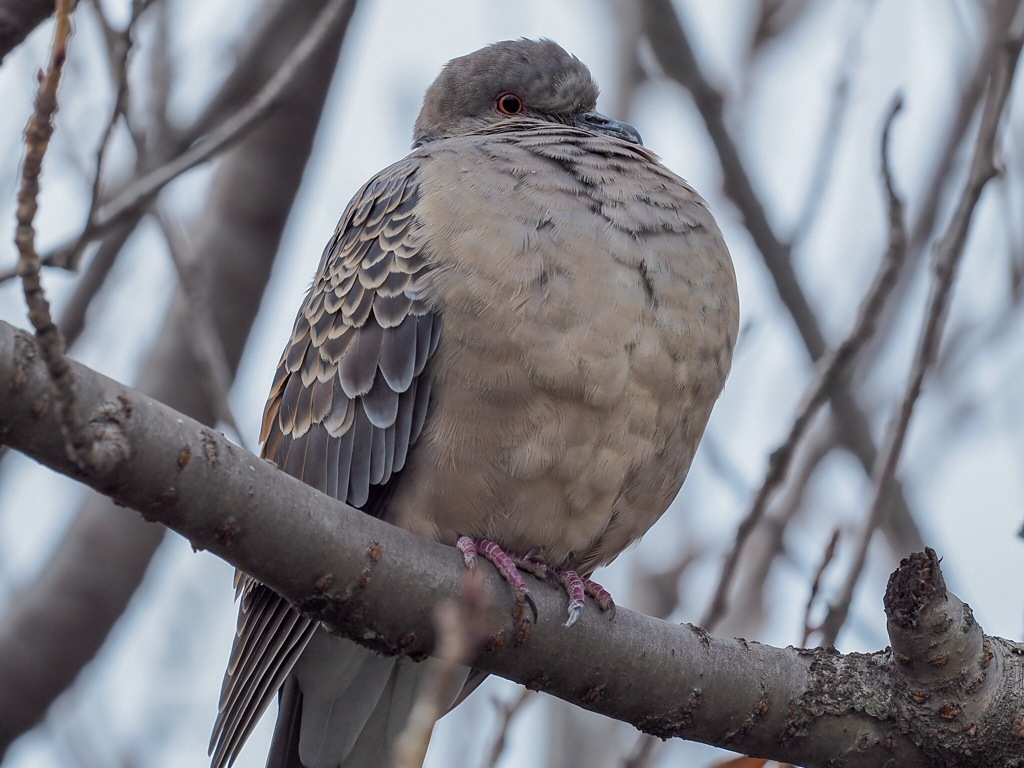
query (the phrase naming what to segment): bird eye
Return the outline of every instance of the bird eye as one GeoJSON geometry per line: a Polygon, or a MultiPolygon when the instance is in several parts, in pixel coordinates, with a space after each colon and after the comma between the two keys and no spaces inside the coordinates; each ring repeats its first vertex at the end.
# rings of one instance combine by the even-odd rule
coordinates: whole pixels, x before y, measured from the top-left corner
{"type": "Polygon", "coordinates": [[[523,102],[516,94],[509,92],[503,92],[496,97],[495,102],[496,109],[502,114],[507,115],[515,115],[521,113],[524,108],[523,102]]]}

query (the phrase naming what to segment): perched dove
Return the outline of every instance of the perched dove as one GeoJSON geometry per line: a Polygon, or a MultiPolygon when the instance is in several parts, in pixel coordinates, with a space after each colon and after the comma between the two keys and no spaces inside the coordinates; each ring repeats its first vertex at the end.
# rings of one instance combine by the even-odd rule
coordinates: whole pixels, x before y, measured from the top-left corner
{"type": "MultiPolygon", "coordinates": [[[[585,65],[551,41],[520,40],[496,44],[450,62],[428,90],[416,124],[412,154],[375,175],[351,200],[325,250],[275,376],[262,425],[263,456],[316,488],[391,523],[461,549],[469,565],[478,553],[496,563],[522,598],[529,595],[516,566],[544,564],[554,572],[569,594],[569,624],[581,613],[586,592],[608,607],[611,597],[587,577],[648,531],[678,492],[730,367],[739,318],[735,277],[726,245],[703,199],[643,146],[636,129],[594,111],[598,89],[585,65]]],[[[402,729],[427,663],[380,657],[346,639],[331,636],[269,589],[242,575],[240,616],[211,745],[214,768],[230,765],[274,695],[280,693],[280,710],[268,767],[373,768],[386,762],[390,742],[402,729]]]]}

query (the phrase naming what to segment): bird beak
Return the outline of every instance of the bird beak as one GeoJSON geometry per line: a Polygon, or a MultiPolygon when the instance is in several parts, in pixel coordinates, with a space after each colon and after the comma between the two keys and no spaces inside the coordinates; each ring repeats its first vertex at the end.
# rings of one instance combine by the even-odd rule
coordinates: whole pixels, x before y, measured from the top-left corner
{"type": "Polygon", "coordinates": [[[593,111],[580,114],[577,118],[577,123],[580,127],[643,146],[642,137],[634,127],[626,122],[615,120],[597,111],[593,111]]]}

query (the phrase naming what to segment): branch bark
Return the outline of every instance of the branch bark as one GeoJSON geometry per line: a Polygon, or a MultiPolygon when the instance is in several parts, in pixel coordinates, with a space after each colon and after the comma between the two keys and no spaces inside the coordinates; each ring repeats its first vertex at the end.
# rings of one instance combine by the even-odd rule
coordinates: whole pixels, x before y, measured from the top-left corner
{"type": "MultiPolygon", "coordinates": [[[[895,656],[891,651],[842,655],[832,649],[785,649],[712,636],[692,625],[675,625],[621,609],[612,618],[590,605],[575,629],[563,628],[564,594],[548,583],[535,584],[541,619],[536,625],[513,613],[513,595],[493,568],[483,568],[486,603],[497,607],[494,632],[471,665],[626,722],[660,737],[681,737],[805,766],[891,766],[1010,765],[1019,759],[1024,727],[1024,645],[983,635],[968,608],[945,590],[933,551],[907,558],[890,582],[886,603],[895,656]],[[564,664],[567,655],[593,660],[591,664],[564,664]]],[[[91,428],[124,445],[127,458],[101,474],[77,468],[67,456],[50,401],[47,375],[32,336],[0,323],[0,439],[29,456],[80,481],[186,536],[197,549],[206,549],[260,579],[335,631],[383,653],[430,654],[435,640],[432,607],[462,589],[464,568],[456,550],[400,530],[329,498],[230,443],[219,434],[139,393],[72,362],[76,395],[91,428]]]]}

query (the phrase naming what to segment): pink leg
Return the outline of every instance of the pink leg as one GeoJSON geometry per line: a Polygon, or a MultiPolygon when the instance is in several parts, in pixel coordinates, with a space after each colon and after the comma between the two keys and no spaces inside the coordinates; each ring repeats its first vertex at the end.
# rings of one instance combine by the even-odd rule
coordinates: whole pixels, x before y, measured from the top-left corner
{"type": "Polygon", "coordinates": [[[588,594],[596,601],[602,611],[614,610],[614,603],[611,595],[604,587],[588,578],[581,577],[576,571],[560,568],[550,568],[530,554],[523,556],[507,554],[496,542],[485,539],[475,540],[467,536],[460,536],[456,543],[467,567],[474,567],[478,554],[489,560],[512,587],[517,598],[523,600],[530,606],[535,622],[538,617],[537,605],[529,591],[520,571],[526,571],[542,579],[553,573],[569,597],[568,616],[565,626],[570,627],[578,621],[584,610],[585,598],[588,594]]]}
{"type": "Polygon", "coordinates": [[[570,627],[577,622],[584,610],[585,595],[590,595],[598,604],[602,611],[614,610],[614,603],[611,595],[604,587],[588,578],[582,578],[574,571],[566,569],[556,569],[555,573],[569,597],[568,616],[565,626],[570,627]]]}
{"type": "Polygon", "coordinates": [[[567,611],[568,616],[565,626],[570,627],[577,622],[584,610],[585,587],[583,581],[575,571],[558,569],[555,573],[559,581],[563,586],[569,598],[569,603],[567,611]]]}
{"type": "Polygon", "coordinates": [[[610,610],[614,613],[615,606],[612,596],[609,591],[600,584],[588,578],[583,578],[585,593],[592,597],[598,604],[601,610],[606,612],[610,610]]]}
{"type": "Polygon", "coordinates": [[[530,607],[536,623],[538,616],[537,605],[516,565],[516,561],[494,542],[486,539],[474,540],[466,536],[460,536],[456,543],[456,547],[462,552],[464,561],[467,567],[474,567],[476,560],[476,554],[481,555],[495,566],[504,579],[511,585],[518,599],[523,599],[530,607]]]}

